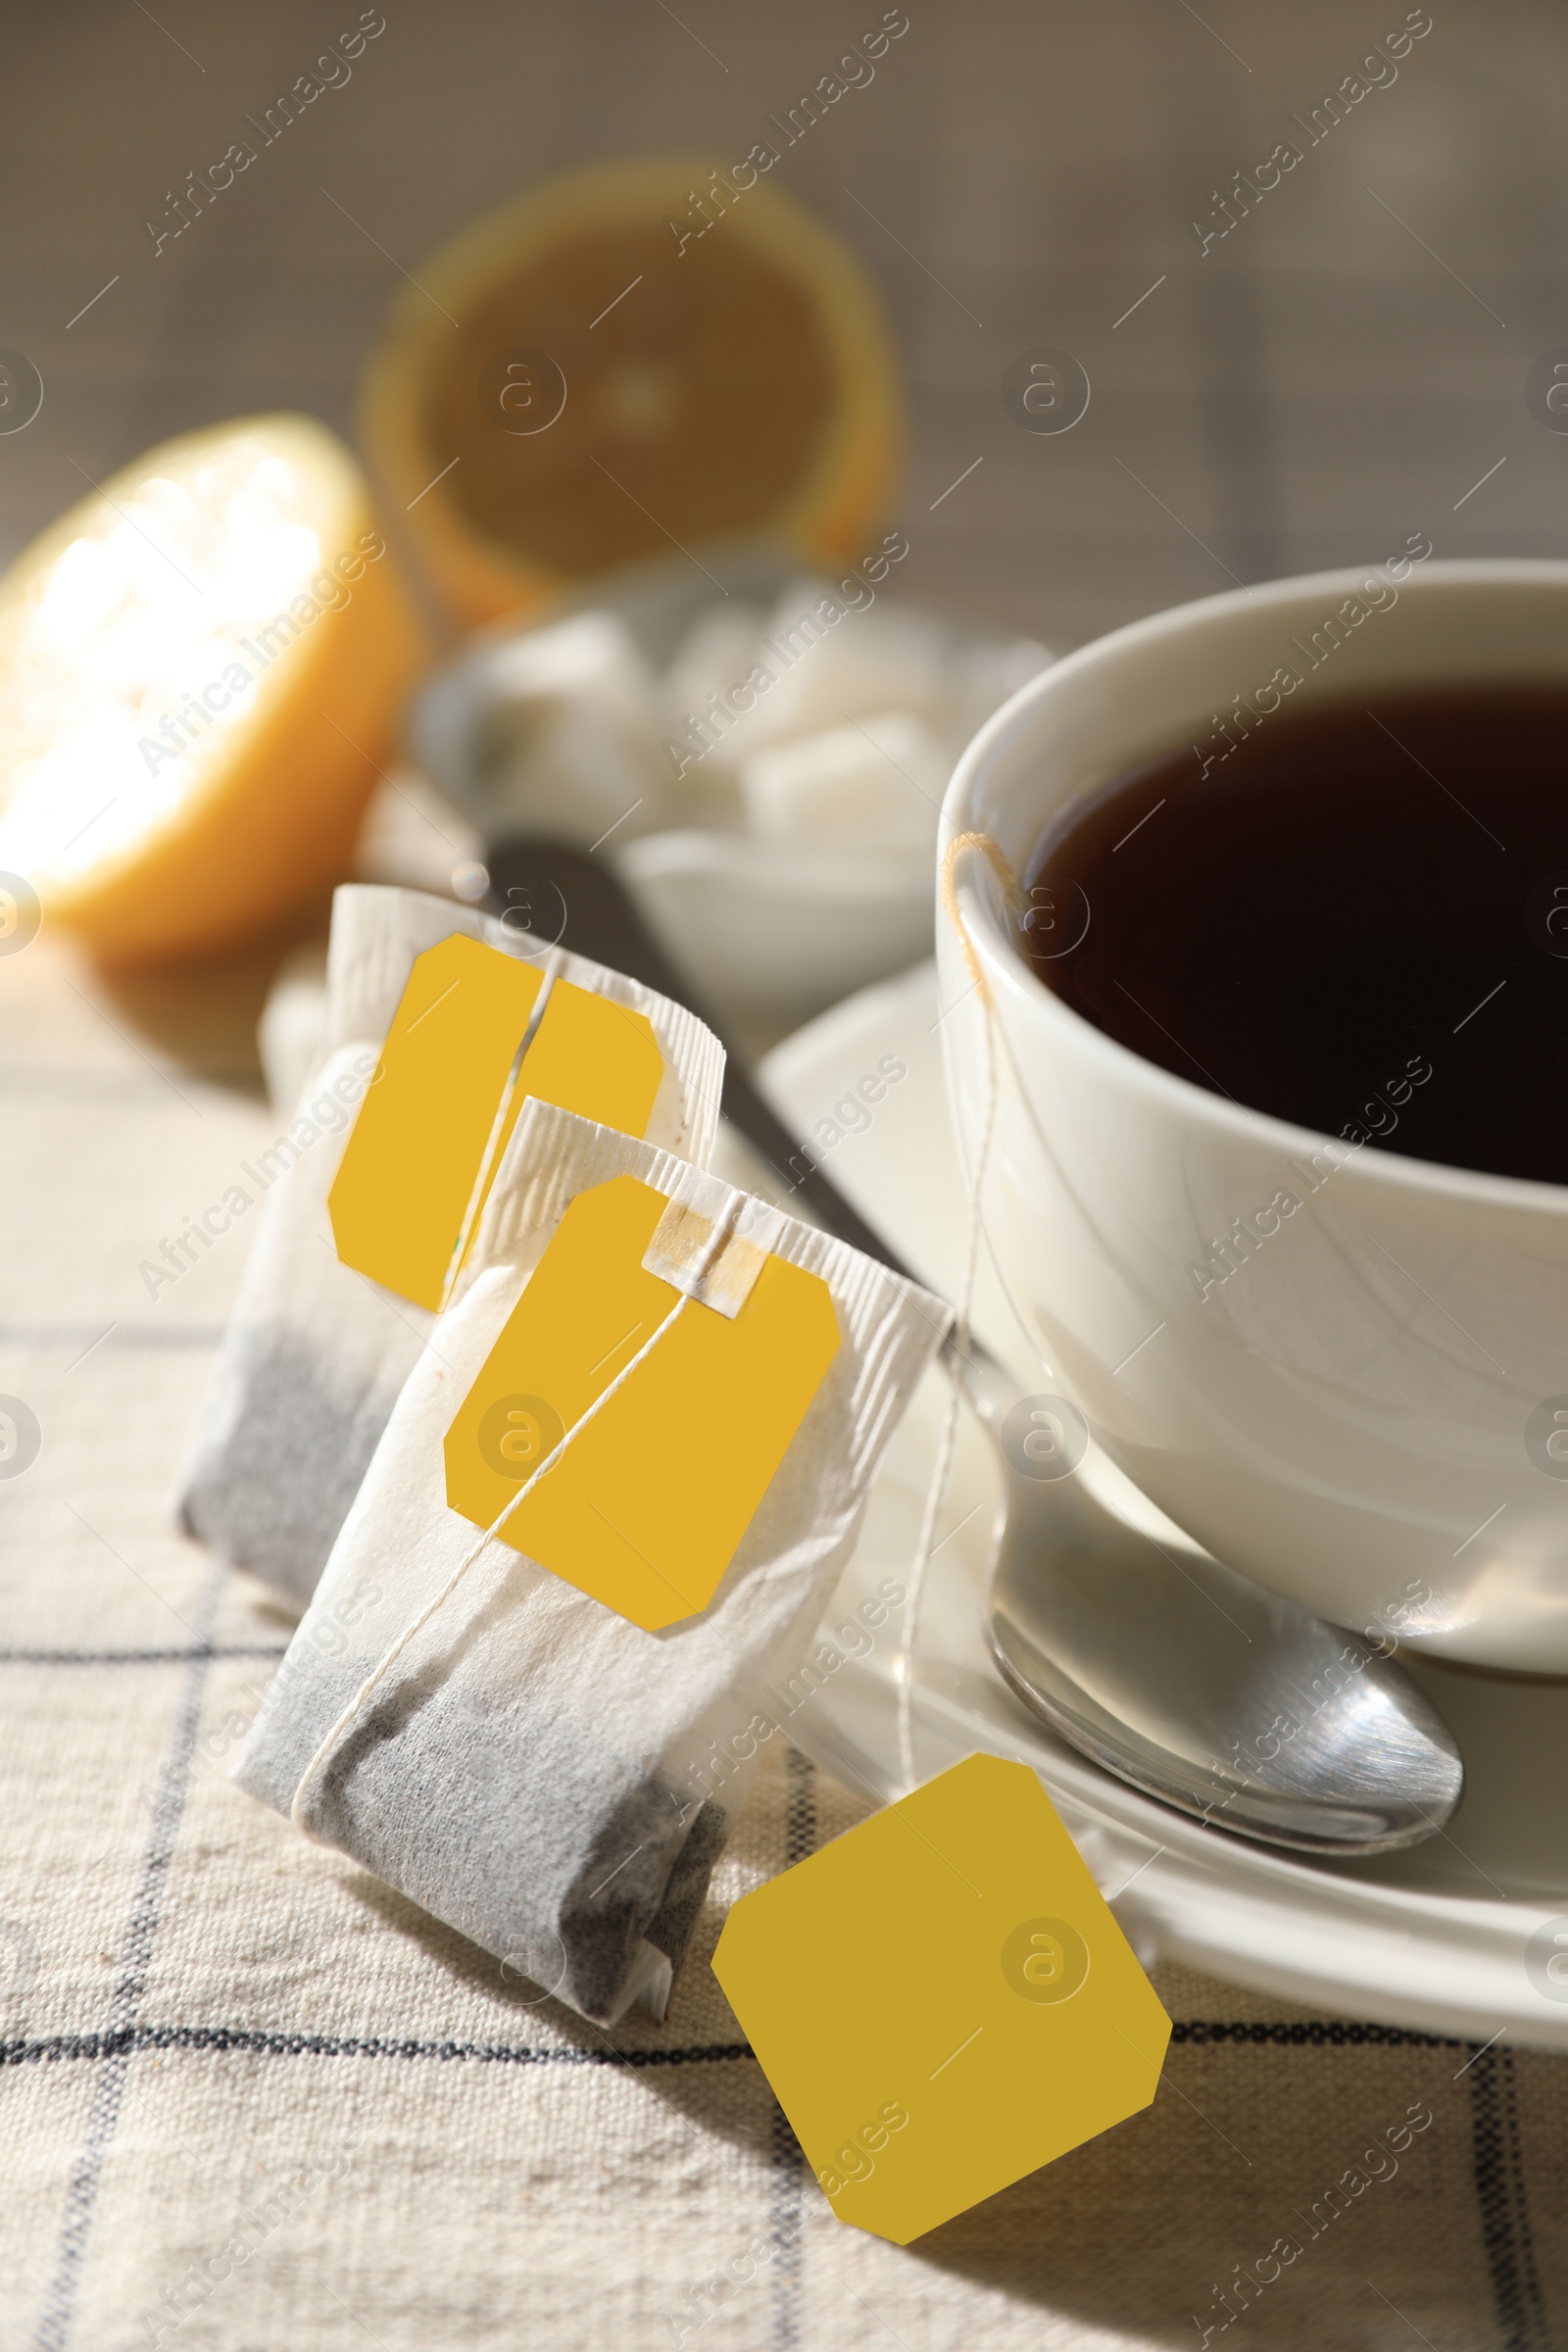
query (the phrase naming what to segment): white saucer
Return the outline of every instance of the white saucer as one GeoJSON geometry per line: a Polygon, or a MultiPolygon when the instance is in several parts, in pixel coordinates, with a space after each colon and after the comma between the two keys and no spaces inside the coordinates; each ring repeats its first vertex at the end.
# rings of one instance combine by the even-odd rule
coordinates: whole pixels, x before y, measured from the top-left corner
{"type": "MultiPolygon", "coordinates": [[[[966,1413],[948,1495],[922,1611],[913,1718],[916,1764],[922,1779],[978,1749],[1024,1759],[1037,1768],[1075,1837],[1094,1830],[1093,1866],[1110,1893],[1139,1874],[1118,1909],[1141,1943],[1152,1936],[1162,1956],[1222,1979],[1318,2009],[1484,2041],[1505,2029],[1522,2043],[1568,2049],[1568,1957],[1558,1962],[1561,1984],[1545,1974],[1556,1928],[1568,1955],[1568,1683],[1497,1675],[1407,1659],[1452,1727],[1466,1760],[1467,1791],[1449,1832],[1409,1852],[1344,1864],[1295,1859],[1202,1826],[1141,1795],[1059,1742],[1009,1694],[988,1658],[982,1613],[1000,1485],[989,1441],[966,1413]]],[[[964,1233],[963,1191],[945,1102],[934,965],[854,996],[777,1048],[758,1073],[780,1115],[816,1152],[832,1179],[935,1291],[954,1296],[964,1233]],[[881,1066],[906,1069],[868,1109],[855,1091],[881,1066]]],[[[842,1664],[790,1722],[790,1736],[826,1769],[884,1802],[901,1792],[894,1675],[900,1611],[866,1656],[842,1664]]],[[[856,1554],[823,1629],[830,1636],[858,1598],[888,1576],[906,1584],[946,1394],[945,1378],[933,1372],[889,1452],[856,1554]]],[[[975,1327],[1028,1388],[1053,1387],[988,1265],[980,1287],[975,1327]]]]}

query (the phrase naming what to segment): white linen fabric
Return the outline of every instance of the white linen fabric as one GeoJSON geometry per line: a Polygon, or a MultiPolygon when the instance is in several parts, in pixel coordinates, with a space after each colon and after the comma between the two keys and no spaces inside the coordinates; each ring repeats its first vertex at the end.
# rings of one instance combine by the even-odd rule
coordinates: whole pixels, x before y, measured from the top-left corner
{"type": "MultiPolygon", "coordinates": [[[[1465,2352],[1546,2352],[1568,2332],[1568,2068],[1482,2030],[1468,2046],[1265,1998],[1161,1963],[1154,1978],[1176,2031],[1153,2106],[906,2249],[840,2226],[814,2182],[708,1964],[729,1903],[860,1819],[866,1804],[774,1736],[712,1878],[665,2019],[594,2026],[231,1785],[226,1776],[294,1622],[268,1587],[223,1567],[173,1523],[169,1495],[236,1292],[254,1213],[151,1301],[137,1263],[275,1133],[248,1051],[255,996],[203,979],[171,992],[186,1050],[179,1059],[47,935],[0,964],[8,1228],[0,1391],[37,1415],[42,1446],[0,1496],[0,2332],[42,2352],[1194,2352],[1212,2326],[1209,2352],[1431,2344],[1465,2352]],[[1398,2160],[1342,2179],[1415,2100],[1436,2119],[1398,2160]],[[1261,2293],[1241,2283],[1287,2230],[1307,2250],[1261,2293]],[[1252,2307],[1222,2334],[1214,2287],[1252,2307]]],[[[928,1472],[905,1427],[886,1465],[912,1526],[928,1472]]],[[[821,1746],[821,1695],[795,1714],[791,1734],[821,1746]]]]}

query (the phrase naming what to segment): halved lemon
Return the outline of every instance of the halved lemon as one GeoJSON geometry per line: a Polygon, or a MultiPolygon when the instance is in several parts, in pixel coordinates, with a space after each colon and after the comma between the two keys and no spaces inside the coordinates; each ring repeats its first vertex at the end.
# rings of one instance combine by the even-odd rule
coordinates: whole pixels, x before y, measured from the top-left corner
{"type": "Polygon", "coordinates": [[[43,533],[0,582],[0,883],[14,904],[17,880],[40,901],[44,917],[74,928],[110,959],[145,961],[203,950],[260,929],[344,872],[417,648],[414,627],[372,514],[362,470],[335,435],[304,416],[262,416],[169,441],[126,467],[43,533]]]}
{"type": "Polygon", "coordinates": [[[852,253],[823,225],[751,165],[723,171],[687,157],[592,168],[544,184],[479,223],[424,266],[396,306],[365,378],[361,431],[377,486],[444,605],[469,625],[539,606],[606,569],[721,538],[774,538],[808,559],[855,558],[892,496],[904,435],[896,360],[876,293],[852,253]]]}

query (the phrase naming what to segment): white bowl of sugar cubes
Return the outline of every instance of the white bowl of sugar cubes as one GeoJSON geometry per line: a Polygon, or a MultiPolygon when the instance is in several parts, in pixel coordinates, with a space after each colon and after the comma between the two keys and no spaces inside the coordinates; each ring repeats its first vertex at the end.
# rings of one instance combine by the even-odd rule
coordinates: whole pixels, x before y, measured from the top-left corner
{"type": "Polygon", "coordinates": [[[891,530],[877,550],[842,574],[808,575],[773,551],[742,548],[640,567],[532,625],[499,624],[472,641],[417,697],[407,728],[412,758],[490,839],[530,830],[567,837],[612,858],[671,956],[712,1005],[768,1026],[790,1025],[930,953],[939,807],[956,755],[991,711],[1053,659],[1042,646],[950,623],[890,594],[906,543],[891,530]]]}

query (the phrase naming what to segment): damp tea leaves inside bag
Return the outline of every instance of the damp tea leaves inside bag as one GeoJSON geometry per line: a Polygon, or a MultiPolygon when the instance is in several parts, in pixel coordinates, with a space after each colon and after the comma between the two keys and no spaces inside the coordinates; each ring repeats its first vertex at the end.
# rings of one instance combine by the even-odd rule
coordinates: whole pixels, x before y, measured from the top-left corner
{"type": "Polygon", "coordinates": [[[188,1529],[302,1604],[311,1594],[402,1385],[434,1325],[435,1310],[468,1281],[464,1246],[476,1231],[523,1102],[533,1095],[587,1111],[702,1166],[716,1131],[723,1051],[696,1016],[639,983],[513,930],[507,921],[414,892],[354,884],[334,897],[324,1050],[287,1132],[254,1157],[253,1188],[267,1197],[182,1484],[181,1510],[188,1529]]]}
{"type": "Polygon", "coordinates": [[[596,2021],[610,2023],[640,1997],[660,2014],[717,1854],[772,1731],[767,1682],[795,1662],[850,1554],[882,1452],[947,1325],[942,1303],[860,1254],[650,1146],[532,1099],[520,1113],[472,1244],[463,1289],[408,1380],[311,1605],[249,1738],[235,1775],[251,1791],[596,2021]],[[713,1793],[706,1764],[745,1730],[749,1755],[713,1793]]]}

